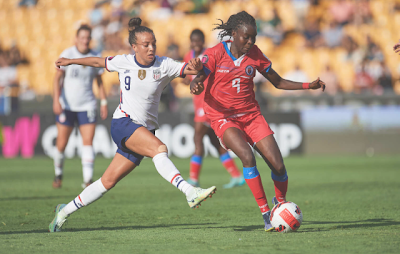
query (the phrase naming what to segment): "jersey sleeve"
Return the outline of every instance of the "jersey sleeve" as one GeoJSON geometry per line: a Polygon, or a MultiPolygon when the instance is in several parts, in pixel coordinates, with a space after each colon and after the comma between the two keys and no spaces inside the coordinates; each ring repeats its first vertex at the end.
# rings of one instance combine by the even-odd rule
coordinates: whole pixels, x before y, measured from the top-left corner
{"type": "Polygon", "coordinates": [[[215,50],[212,48],[208,48],[210,49],[206,49],[204,53],[202,58],[203,68],[204,71],[207,76],[211,73],[215,72],[216,61],[215,56],[215,50]]]}
{"type": "Polygon", "coordinates": [[[258,47],[257,48],[257,56],[258,60],[257,69],[260,73],[266,73],[271,69],[272,63],[268,57],[264,55],[258,47]]]}
{"type": "Polygon", "coordinates": [[[166,58],[165,62],[166,66],[166,70],[168,77],[174,78],[179,77],[185,78],[183,77],[187,76],[183,74],[186,67],[187,67],[187,63],[183,62],[179,62],[174,60],[170,58],[166,58]]]}
{"type": "Polygon", "coordinates": [[[112,72],[119,72],[123,70],[124,70],[124,62],[126,62],[126,55],[118,55],[114,56],[109,56],[105,58],[105,67],[107,71],[112,72]]]}

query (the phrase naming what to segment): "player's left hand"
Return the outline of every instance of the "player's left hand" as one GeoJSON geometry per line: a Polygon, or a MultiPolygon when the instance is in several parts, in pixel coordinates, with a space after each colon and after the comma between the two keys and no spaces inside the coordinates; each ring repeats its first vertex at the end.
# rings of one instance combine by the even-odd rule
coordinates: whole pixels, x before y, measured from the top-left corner
{"type": "Polygon", "coordinates": [[[204,85],[203,82],[199,82],[195,83],[191,83],[191,94],[198,95],[202,93],[204,89],[204,85]]]}
{"type": "Polygon", "coordinates": [[[56,67],[59,68],[61,67],[59,66],[65,66],[70,65],[69,60],[71,59],[63,58],[59,58],[55,63],[56,67]]]}
{"type": "Polygon", "coordinates": [[[319,89],[321,88],[323,92],[325,89],[326,85],[318,76],[317,80],[316,80],[309,84],[309,89],[310,89],[314,90],[319,89]]]}
{"type": "Polygon", "coordinates": [[[189,70],[194,70],[201,71],[203,69],[203,65],[200,59],[198,58],[194,58],[189,60],[188,65],[189,70]]]}
{"type": "Polygon", "coordinates": [[[104,105],[100,107],[100,116],[102,120],[105,120],[107,118],[108,114],[108,110],[107,105],[104,105]]]}

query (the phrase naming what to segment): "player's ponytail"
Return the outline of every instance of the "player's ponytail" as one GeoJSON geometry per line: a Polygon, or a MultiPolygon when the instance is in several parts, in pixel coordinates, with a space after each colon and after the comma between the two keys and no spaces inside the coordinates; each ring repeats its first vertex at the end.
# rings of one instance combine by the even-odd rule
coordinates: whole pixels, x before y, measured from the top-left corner
{"type": "Polygon", "coordinates": [[[251,16],[251,15],[244,11],[243,11],[236,14],[230,16],[227,22],[225,24],[220,18],[221,24],[214,24],[217,26],[212,30],[222,30],[218,35],[221,41],[225,36],[232,36],[232,31],[237,30],[239,26],[243,25],[247,25],[256,26],[255,18],[251,16]]]}
{"type": "Polygon", "coordinates": [[[141,26],[142,21],[139,17],[135,17],[130,19],[128,24],[129,34],[129,45],[136,44],[136,35],[137,33],[148,32],[154,34],[154,33],[150,28],[143,26],[141,26]]]}

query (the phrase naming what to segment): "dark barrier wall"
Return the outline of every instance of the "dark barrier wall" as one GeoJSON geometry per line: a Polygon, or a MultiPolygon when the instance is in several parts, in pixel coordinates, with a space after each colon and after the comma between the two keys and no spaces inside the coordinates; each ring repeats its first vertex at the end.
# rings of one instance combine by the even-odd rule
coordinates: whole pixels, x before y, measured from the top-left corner
{"type": "MultiPolygon", "coordinates": [[[[14,115],[0,118],[4,140],[1,149],[1,155],[6,158],[13,158],[20,155],[24,158],[30,158],[36,155],[47,155],[52,157],[55,146],[55,141],[57,134],[57,130],[55,124],[55,119],[53,114],[30,114],[28,115],[14,115]]],[[[182,158],[190,157],[194,151],[194,144],[193,139],[194,129],[191,122],[182,120],[182,114],[178,113],[161,113],[159,116],[160,129],[155,134],[168,146],[170,154],[182,158]]],[[[265,113],[264,115],[271,128],[275,133],[275,137],[278,143],[282,153],[285,157],[291,154],[301,154],[303,151],[303,143],[304,137],[302,128],[300,124],[300,117],[299,113],[265,113]]],[[[93,144],[96,153],[102,155],[107,158],[113,157],[117,148],[111,138],[110,131],[111,117],[103,121],[98,121],[93,144]]],[[[75,129],[70,138],[65,153],[66,157],[70,158],[80,154],[82,143],[79,132],[75,129]]],[[[217,152],[211,144],[207,136],[204,138],[206,154],[217,157],[217,152]]],[[[185,116],[185,119],[193,119],[192,115],[191,117],[185,116]]]]}

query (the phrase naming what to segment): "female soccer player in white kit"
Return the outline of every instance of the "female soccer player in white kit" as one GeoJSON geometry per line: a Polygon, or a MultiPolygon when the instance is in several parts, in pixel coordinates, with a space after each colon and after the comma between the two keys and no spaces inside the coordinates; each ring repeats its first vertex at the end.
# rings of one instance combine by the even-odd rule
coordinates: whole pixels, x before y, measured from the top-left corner
{"type": "MultiPolygon", "coordinates": [[[[64,157],[64,152],[71,134],[76,123],[82,136],[83,145],[81,153],[83,176],[83,189],[92,183],[93,171],[93,166],[95,154],[92,144],[95,132],[96,114],[97,102],[92,88],[94,79],[96,79],[98,84],[101,103],[100,115],[103,120],[107,117],[107,103],[106,96],[101,76],[103,69],[76,65],[61,67],[57,70],[54,81],[54,91],[53,110],[56,116],[56,124],[58,132],[55,151],[53,156],[54,160],[55,174],[55,178],[53,182],[53,188],[60,188],[62,184],[64,157]]],[[[91,37],[91,29],[88,25],[83,25],[77,30],[75,42],[75,46],[68,48],[62,52],[61,57],[69,58],[96,57],[101,55],[93,51],[89,48],[91,37]]]]}
{"type": "Polygon", "coordinates": [[[114,57],[101,58],[95,57],[76,59],[69,59],[61,58],[56,61],[56,66],[66,66],[72,64],[76,64],[95,67],[104,67],[109,71],[115,71],[119,74],[121,94],[120,104],[114,113],[111,128],[111,135],[118,148],[116,155],[101,178],[90,185],[79,195],[67,205],[63,204],[56,205],[55,217],[48,227],[50,232],[59,231],[69,215],[81,208],[88,205],[101,197],[126,175],[139,165],[144,156],[151,157],[156,168],[160,175],[184,193],[191,208],[199,207],[200,203],[216,191],[216,186],[204,189],[192,186],[181,177],[180,173],[168,157],[167,147],[153,134],[159,126],[157,121],[158,115],[158,107],[162,91],[175,77],[196,74],[203,68],[200,59],[192,59],[189,64],[177,62],[169,58],[156,56],[156,40],[152,30],[141,25],[141,18],[134,18],[129,21],[129,42],[136,54],[132,55],[118,55],[114,57]]]}

